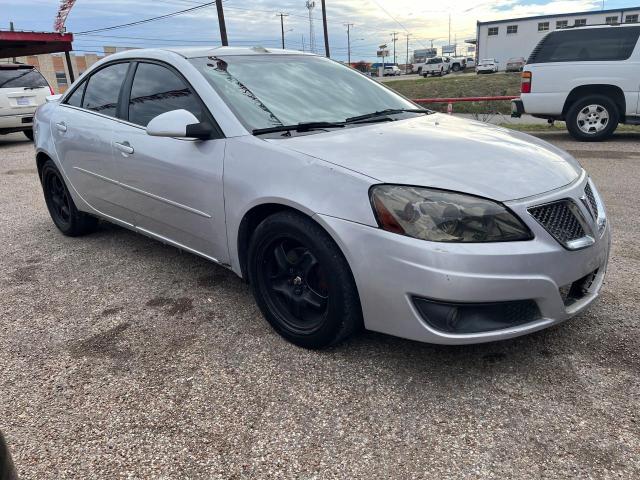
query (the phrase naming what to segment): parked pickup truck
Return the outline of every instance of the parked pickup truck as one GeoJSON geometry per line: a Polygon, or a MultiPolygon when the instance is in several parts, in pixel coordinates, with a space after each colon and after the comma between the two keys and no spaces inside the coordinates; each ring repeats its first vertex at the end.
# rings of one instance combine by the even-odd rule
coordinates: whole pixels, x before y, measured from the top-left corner
{"type": "Polygon", "coordinates": [[[619,123],[640,125],[639,95],[640,85],[640,25],[634,24],[580,27],[553,31],[542,39],[532,53],[522,73],[521,97],[512,101],[512,116],[518,117],[525,113],[551,121],[564,120],[570,134],[579,141],[600,141],[612,135],[619,123]]]}
{"type": "Polygon", "coordinates": [[[434,57],[427,60],[421,68],[420,74],[425,78],[430,75],[436,75],[441,76],[449,72],[451,67],[449,63],[445,61],[444,57],[434,57]]]}

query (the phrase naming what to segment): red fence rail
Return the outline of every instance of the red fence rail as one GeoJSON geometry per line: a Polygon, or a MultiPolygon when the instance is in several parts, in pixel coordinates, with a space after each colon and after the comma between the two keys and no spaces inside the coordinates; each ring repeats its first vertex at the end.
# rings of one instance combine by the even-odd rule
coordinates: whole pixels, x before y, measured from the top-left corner
{"type": "Polygon", "coordinates": [[[519,98],[518,96],[488,96],[486,97],[451,97],[429,98],[423,98],[413,99],[414,102],[419,103],[447,103],[447,113],[451,114],[453,110],[453,103],[464,102],[471,102],[494,101],[510,101],[514,99],[519,98]]]}

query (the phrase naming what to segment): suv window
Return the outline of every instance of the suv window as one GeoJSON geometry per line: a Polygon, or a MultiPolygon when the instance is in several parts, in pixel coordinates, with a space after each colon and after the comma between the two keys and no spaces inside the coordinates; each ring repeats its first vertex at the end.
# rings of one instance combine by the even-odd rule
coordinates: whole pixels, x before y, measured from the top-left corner
{"type": "Polygon", "coordinates": [[[549,34],[540,42],[531,55],[528,63],[568,62],[573,61],[605,61],[626,60],[631,56],[640,35],[640,27],[611,28],[601,28],[596,32],[592,29],[570,30],[557,31],[549,34]]]}
{"type": "Polygon", "coordinates": [[[182,109],[186,110],[193,114],[199,121],[203,121],[205,117],[201,104],[186,83],[172,71],[160,65],[148,63],[140,63],[137,68],[132,86],[129,107],[129,122],[146,127],[150,120],[159,115],[173,110],[182,109]]]}
{"type": "Polygon", "coordinates": [[[0,88],[17,87],[35,88],[48,87],[49,85],[42,75],[35,68],[0,68],[0,88]]]}
{"type": "Polygon", "coordinates": [[[98,71],[89,78],[84,97],[83,108],[90,110],[106,115],[115,117],[116,113],[119,95],[121,87],[126,75],[129,63],[119,63],[105,67],[98,71]]]}

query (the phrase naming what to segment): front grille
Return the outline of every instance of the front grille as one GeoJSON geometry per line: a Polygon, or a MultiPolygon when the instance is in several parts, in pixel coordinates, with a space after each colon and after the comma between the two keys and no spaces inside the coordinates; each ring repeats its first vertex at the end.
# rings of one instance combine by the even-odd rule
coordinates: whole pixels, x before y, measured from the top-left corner
{"type": "Polygon", "coordinates": [[[559,242],[565,245],[569,242],[585,237],[586,233],[578,217],[577,208],[571,200],[567,199],[534,207],[528,209],[529,213],[559,242]]]}
{"type": "Polygon", "coordinates": [[[590,210],[594,218],[597,219],[599,214],[598,207],[594,194],[588,182],[584,190],[585,192],[586,198],[588,202],[590,210]]]}

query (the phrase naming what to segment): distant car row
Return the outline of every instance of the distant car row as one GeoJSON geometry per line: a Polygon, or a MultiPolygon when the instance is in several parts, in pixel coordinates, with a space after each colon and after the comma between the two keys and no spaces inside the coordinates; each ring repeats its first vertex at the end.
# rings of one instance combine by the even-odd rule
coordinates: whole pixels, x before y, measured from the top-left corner
{"type": "Polygon", "coordinates": [[[413,64],[413,73],[416,73],[426,78],[427,76],[432,75],[442,76],[451,72],[456,72],[461,71],[467,68],[472,68],[475,64],[475,60],[471,57],[452,57],[443,56],[426,59],[425,62],[413,64]]]}

